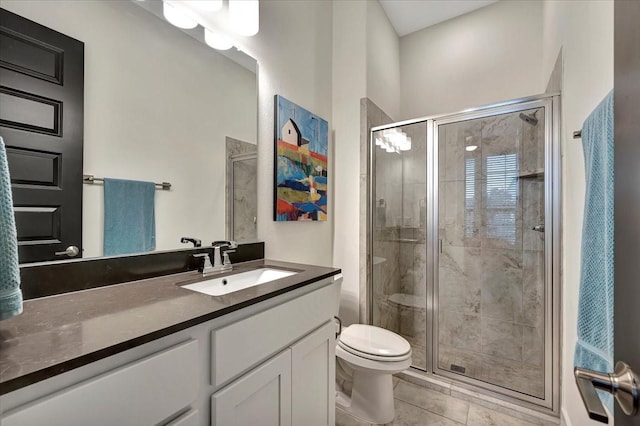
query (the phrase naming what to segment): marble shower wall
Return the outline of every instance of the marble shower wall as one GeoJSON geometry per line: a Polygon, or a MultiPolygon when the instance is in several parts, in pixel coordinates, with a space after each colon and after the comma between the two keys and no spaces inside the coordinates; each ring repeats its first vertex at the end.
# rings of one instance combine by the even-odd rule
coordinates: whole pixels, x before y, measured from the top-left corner
{"type": "Polygon", "coordinates": [[[256,157],[232,161],[232,157],[256,154],[256,145],[227,137],[225,154],[227,159],[226,164],[225,201],[227,207],[226,239],[243,242],[256,241],[257,237],[257,161],[256,157]],[[233,211],[233,221],[229,220],[232,214],[233,211]]]}
{"type": "Polygon", "coordinates": [[[462,366],[466,375],[539,397],[544,396],[544,304],[544,233],[531,230],[544,221],[544,110],[523,111],[538,124],[529,123],[522,119],[519,112],[448,124],[439,127],[439,237],[442,242],[438,273],[439,352],[436,356],[440,368],[449,370],[462,366]]]}

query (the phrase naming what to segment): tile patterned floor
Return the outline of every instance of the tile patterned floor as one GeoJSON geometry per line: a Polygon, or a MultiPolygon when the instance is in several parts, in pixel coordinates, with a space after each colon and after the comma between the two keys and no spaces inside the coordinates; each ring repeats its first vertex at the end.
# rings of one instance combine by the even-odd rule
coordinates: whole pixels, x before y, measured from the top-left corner
{"type": "MultiPolygon", "coordinates": [[[[536,424],[513,417],[458,398],[394,378],[395,387],[394,392],[396,413],[396,417],[390,425],[414,426],[458,426],[462,425],[473,426],[537,426],[536,424]]],[[[370,426],[369,423],[362,422],[339,409],[336,409],[336,426],[370,426]]]]}

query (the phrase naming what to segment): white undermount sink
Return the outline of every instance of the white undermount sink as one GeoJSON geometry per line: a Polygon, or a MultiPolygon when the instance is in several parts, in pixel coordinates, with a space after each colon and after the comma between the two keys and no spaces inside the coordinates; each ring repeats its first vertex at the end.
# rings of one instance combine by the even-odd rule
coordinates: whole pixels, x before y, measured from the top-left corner
{"type": "Polygon", "coordinates": [[[182,286],[183,288],[214,296],[219,296],[262,284],[296,274],[298,272],[287,270],[271,268],[261,268],[217,278],[214,278],[199,282],[182,286]]]}

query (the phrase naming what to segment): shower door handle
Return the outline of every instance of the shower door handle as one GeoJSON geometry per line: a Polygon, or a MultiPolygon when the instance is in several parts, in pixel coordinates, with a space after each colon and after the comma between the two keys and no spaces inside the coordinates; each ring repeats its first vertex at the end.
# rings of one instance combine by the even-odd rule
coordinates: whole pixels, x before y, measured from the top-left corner
{"type": "Polygon", "coordinates": [[[608,416],[595,389],[603,390],[613,394],[620,407],[625,414],[629,416],[633,416],[637,415],[640,407],[640,377],[625,362],[617,362],[613,373],[610,374],[598,372],[577,367],[574,370],[574,375],[581,397],[591,419],[604,423],[608,423],[608,416]]]}

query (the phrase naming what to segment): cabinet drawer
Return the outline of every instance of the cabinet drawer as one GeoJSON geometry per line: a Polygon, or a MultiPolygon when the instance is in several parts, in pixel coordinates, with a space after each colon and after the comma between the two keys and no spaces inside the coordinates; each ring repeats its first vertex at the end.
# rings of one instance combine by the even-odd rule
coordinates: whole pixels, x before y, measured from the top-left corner
{"type": "Polygon", "coordinates": [[[190,340],[63,390],[19,408],[5,415],[2,419],[2,426],[44,425],[55,426],[90,425],[94,426],[131,425],[144,425],[157,424],[190,404],[197,396],[199,388],[198,365],[198,341],[190,340]]]}
{"type": "Polygon", "coordinates": [[[333,283],[280,305],[222,328],[212,331],[212,384],[217,387],[226,383],[289,345],[293,342],[321,325],[334,316],[339,297],[340,286],[333,283]]]}

